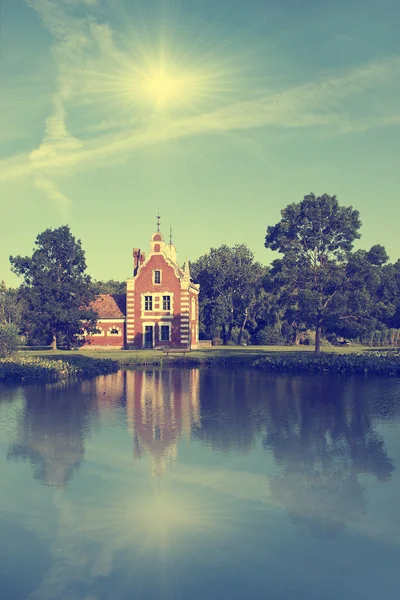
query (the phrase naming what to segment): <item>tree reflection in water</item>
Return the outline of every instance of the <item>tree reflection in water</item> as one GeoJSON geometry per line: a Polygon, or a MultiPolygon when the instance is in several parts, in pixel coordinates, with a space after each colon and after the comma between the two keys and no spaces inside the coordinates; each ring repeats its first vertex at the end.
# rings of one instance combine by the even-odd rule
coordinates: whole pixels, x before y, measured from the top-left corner
{"type": "Polygon", "coordinates": [[[394,463],[388,456],[383,441],[373,428],[376,407],[371,400],[371,394],[363,398],[358,392],[369,389],[354,378],[313,377],[280,378],[276,382],[276,392],[274,400],[268,402],[268,417],[264,442],[265,449],[271,451],[281,470],[280,474],[269,481],[272,498],[286,509],[294,523],[307,526],[313,535],[332,537],[342,530],[348,522],[355,519],[363,513],[366,505],[365,490],[359,479],[359,474],[372,475],[382,482],[389,480],[394,469],[394,463]]]}
{"type": "Polygon", "coordinates": [[[28,460],[32,467],[34,476],[40,483],[65,489],[69,481],[79,469],[84,457],[85,450],[84,443],[90,431],[91,422],[94,416],[94,403],[92,395],[83,393],[80,383],[70,384],[28,386],[24,388],[25,404],[18,430],[18,442],[10,445],[7,456],[9,460],[28,460]]]}
{"type": "MultiPolygon", "coordinates": [[[[272,456],[279,470],[277,475],[268,472],[269,491],[273,501],[285,508],[295,524],[307,526],[314,536],[334,536],[350,522],[361,516],[366,507],[365,491],[360,475],[372,476],[380,482],[388,481],[394,469],[394,462],[388,457],[384,443],[376,430],[379,420],[398,420],[397,403],[392,394],[398,394],[390,380],[349,377],[270,375],[249,370],[148,369],[144,371],[128,371],[86,382],[56,386],[30,386],[23,389],[25,408],[21,415],[17,442],[9,446],[8,459],[28,460],[33,468],[34,476],[40,483],[65,488],[84,460],[85,441],[97,420],[103,418],[108,426],[113,419],[126,425],[133,440],[133,458],[138,459],[147,454],[151,457],[151,473],[157,477],[162,476],[168,465],[179,459],[179,445],[181,438],[194,438],[210,446],[215,453],[250,455],[262,442],[264,450],[272,456]]],[[[256,463],[249,462],[249,473],[253,472],[256,463]]],[[[131,465],[132,455],[125,458],[131,465]]]]}

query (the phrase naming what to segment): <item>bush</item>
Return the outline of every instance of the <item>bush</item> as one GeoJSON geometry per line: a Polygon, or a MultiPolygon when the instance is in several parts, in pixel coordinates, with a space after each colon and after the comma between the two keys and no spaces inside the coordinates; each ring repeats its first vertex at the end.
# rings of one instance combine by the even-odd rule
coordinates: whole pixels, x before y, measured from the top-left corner
{"type": "Polygon", "coordinates": [[[17,327],[13,324],[0,324],[0,358],[3,358],[11,356],[16,352],[20,343],[19,333],[17,327]]]}
{"type": "Polygon", "coordinates": [[[19,356],[14,357],[10,357],[0,360],[0,382],[52,382],[64,380],[70,378],[89,378],[117,372],[120,367],[116,361],[108,359],[96,359],[88,357],[68,357],[68,359],[53,359],[19,356]]]}
{"type": "Polygon", "coordinates": [[[215,346],[223,345],[223,341],[222,338],[216,337],[215,336],[212,340],[212,345],[215,346]]]}
{"type": "Polygon", "coordinates": [[[360,354],[356,353],[346,354],[337,354],[325,353],[316,355],[311,353],[301,354],[294,353],[289,355],[284,355],[278,354],[259,359],[253,362],[251,367],[267,371],[284,372],[306,372],[329,373],[350,373],[386,375],[400,375],[400,353],[394,350],[385,352],[381,351],[371,352],[360,354]]]}
{"type": "Polygon", "coordinates": [[[285,340],[279,330],[273,327],[267,326],[255,333],[253,340],[254,339],[255,344],[260,345],[285,345],[285,340]]]}

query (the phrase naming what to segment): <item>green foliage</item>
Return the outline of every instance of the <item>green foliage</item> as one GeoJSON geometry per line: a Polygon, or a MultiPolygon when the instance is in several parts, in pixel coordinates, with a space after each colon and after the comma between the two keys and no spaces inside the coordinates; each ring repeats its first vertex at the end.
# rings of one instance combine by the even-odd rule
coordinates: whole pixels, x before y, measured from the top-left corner
{"type": "Polygon", "coordinates": [[[282,219],[277,225],[268,227],[266,239],[266,247],[284,254],[297,258],[302,262],[321,268],[325,262],[333,259],[340,260],[345,258],[347,252],[351,251],[354,240],[360,237],[358,230],[361,225],[358,212],[351,207],[340,207],[336,197],[327,194],[317,197],[313,194],[305,195],[303,201],[289,205],[281,211],[282,219]]]}
{"type": "Polygon", "coordinates": [[[286,355],[278,354],[255,360],[252,364],[254,368],[268,371],[334,373],[350,373],[386,375],[400,375],[400,352],[381,352],[378,351],[374,352],[343,354],[333,353],[324,353],[320,355],[316,355],[311,353],[294,353],[286,355]]]}
{"type": "Polygon", "coordinates": [[[113,280],[109,280],[107,281],[94,281],[92,284],[96,295],[105,294],[126,294],[126,282],[120,282],[113,280]]]}
{"type": "Polygon", "coordinates": [[[23,313],[24,307],[23,302],[17,289],[7,288],[7,287],[4,281],[0,281],[0,323],[14,324],[18,329],[22,328],[23,313]]]}
{"type": "Polygon", "coordinates": [[[79,343],[79,334],[83,321],[87,321],[87,329],[93,329],[97,316],[90,308],[90,303],[96,296],[89,276],[85,274],[86,266],[85,257],[80,240],[76,241],[67,225],[56,229],[48,229],[37,236],[35,249],[31,257],[10,257],[13,272],[22,277],[24,282],[20,289],[27,306],[26,316],[30,326],[30,334],[40,332],[43,342],[46,337],[52,339],[55,348],[57,338],[62,336],[66,347],[70,347],[79,343]]]}
{"type": "Polygon", "coordinates": [[[17,350],[19,345],[19,336],[17,327],[12,323],[0,323],[0,358],[12,356],[17,350]]]}
{"type": "Polygon", "coordinates": [[[381,276],[388,257],[384,248],[377,244],[368,251],[360,250],[351,254],[353,242],[360,237],[358,230],[361,225],[358,212],[351,207],[340,207],[335,196],[324,195],[320,197],[310,194],[297,204],[292,204],[282,211],[282,220],[277,224],[268,228],[264,246],[283,254],[284,258],[274,261],[272,271],[278,302],[284,311],[286,319],[300,329],[309,328],[316,332],[315,349],[319,351],[323,331],[349,337],[357,337],[369,330],[377,328],[377,324],[392,314],[396,308],[382,289],[381,276]]]}
{"type": "Polygon", "coordinates": [[[240,336],[241,332],[241,328],[237,326],[236,326],[232,328],[231,336],[231,340],[232,344],[235,344],[248,345],[250,341],[250,334],[248,330],[246,329],[243,330],[241,337],[240,336]],[[240,343],[239,340],[239,336],[240,338],[240,343]]]}
{"type": "Polygon", "coordinates": [[[258,345],[284,345],[286,341],[282,335],[281,331],[276,327],[267,326],[257,331],[253,337],[254,343],[258,345]]]}
{"type": "Polygon", "coordinates": [[[118,371],[119,366],[116,361],[108,359],[96,359],[87,357],[73,356],[63,359],[54,360],[50,359],[21,356],[13,358],[7,358],[0,360],[0,382],[51,382],[64,380],[70,378],[89,378],[113,373],[118,371]]]}
{"type": "Polygon", "coordinates": [[[200,331],[208,337],[222,337],[224,345],[232,340],[232,334],[235,327],[239,328],[237,343],[242,343],[244,331],[252,315],[266,269],[254,260],[254,255],[245,244],[241,244],[231,248],[225,245],[218,248],[211,248],[208,254],[204,255],[191,265],[191,271],[193,279],[200,284],[200,331]]]}

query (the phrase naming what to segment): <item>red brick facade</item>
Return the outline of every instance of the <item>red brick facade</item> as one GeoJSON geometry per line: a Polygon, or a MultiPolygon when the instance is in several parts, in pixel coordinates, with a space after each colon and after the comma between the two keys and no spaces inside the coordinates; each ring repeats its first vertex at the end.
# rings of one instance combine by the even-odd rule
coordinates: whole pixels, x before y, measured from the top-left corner
{"type": "Polygon", "coordinates": [[[150,252],[147,258],[138,248],[133,250],[134,264],[133,277],[127,280],[127,293],[124,299],[117,295],[103,295],[98,298],[93,306],[99,315],[98,326],[98,333],[86,337],[85,347],[96,347],[157,348],[163,347],[196,348],[198,344],[198,302],[199,286],[191,281],[188,261],[183,270],[177,263],[175,247],[171,244],[166,245],[160,233],[156,233],[152,236],[150,252]]]}

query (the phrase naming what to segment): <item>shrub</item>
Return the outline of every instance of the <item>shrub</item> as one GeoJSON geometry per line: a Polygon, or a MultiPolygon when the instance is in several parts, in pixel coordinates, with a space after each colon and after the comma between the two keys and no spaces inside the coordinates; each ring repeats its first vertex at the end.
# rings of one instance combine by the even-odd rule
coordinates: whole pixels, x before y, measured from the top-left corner
{"type": "Polygon", "coordinates": [[[285,340],[279,330],[273,327],[267,326],[257,332],[254,336],[254,342],[258,345],[285,345],[285,340]]]}
{"type": "Polygon", "coordinates": [[[10,357],[0,360],[0,381],[11,382],[52,382],[64,380],[70,378],[89,378],[116,372],[119,368],[118,362],[108,359],[97,359],[86,357],[70,357],[67,359],[53,359],[19,356],[14,357],[10,357]]]}
{"type": "Polygon", "coordinates": [[[347,354],[325,353],[317,355],[311,353],[283,355],[279,354],[259,359],[253,362],[251,366],[257,369],[272,371],[332,373],[355,373],[364,374],[368,373],[380,375],[400,375],[400,353],[394,350],[386,352],[382,351],[370,352],[361,354],[355,353],[347,354]]]}
{"type": "Polygon", "coordinates": [[[11,356],[17,351],[20,342],[18,328],[13,324],[9,324],[0,324],[0,358],[11,356]]]}
{"type": "Polygon", "coordinates": [[[212,340],[212,345],[215,346],[223,345],[223,341],[222,338],[216,337],[215,336],[212,340]]]}

